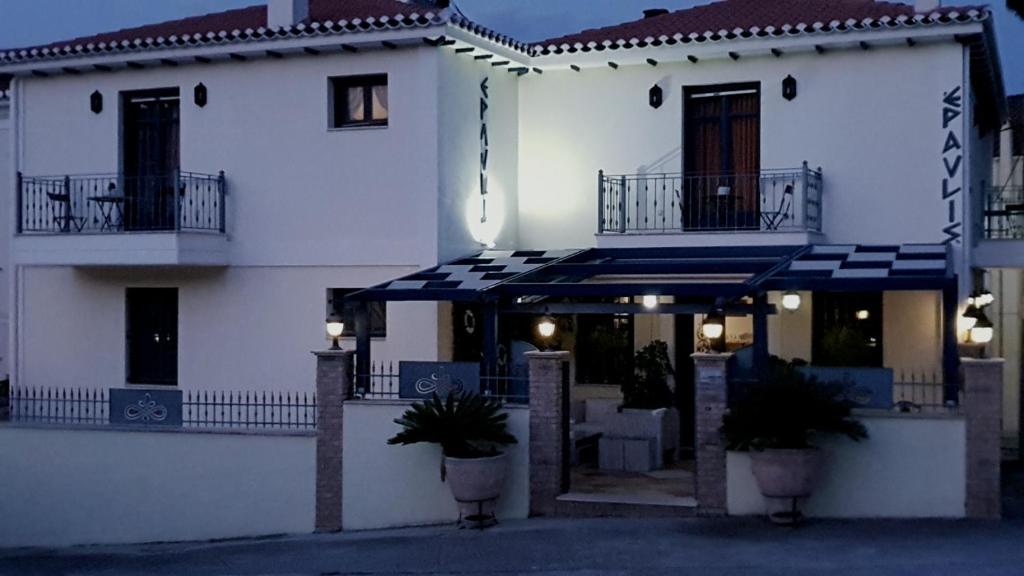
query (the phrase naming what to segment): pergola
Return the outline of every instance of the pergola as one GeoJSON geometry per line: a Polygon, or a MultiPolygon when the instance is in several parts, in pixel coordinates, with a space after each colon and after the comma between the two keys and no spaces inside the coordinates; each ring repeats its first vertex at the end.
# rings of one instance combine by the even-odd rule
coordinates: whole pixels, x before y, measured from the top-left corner
{"type": "Polygon", "coordinates": [[[357,365],[371,365],[367,301],[442,301],[479,303],[483,309],[483,363],[492,368],[497,360],[499,314],[568,314],[653,313],[638,303],[610,303],[572,301],[650,295],[674,297],[675,304],[659,304],[657,314],[706,314],[719,309],[727,315],[753,315],[754,365],[762,370],[768,363],[767,316],[776,312],[766,299],[769,291],[867,292],[925,290],[941,291],[943,307],[943,377],[947,385],[957,382],[959,364],[956,338],[957,282],[947,247],[937,244],[853,245],[755,246],[655,248],[595,248],[579,250],[487,250],[354,293],[345,299],[356,303],[357,365]]]}

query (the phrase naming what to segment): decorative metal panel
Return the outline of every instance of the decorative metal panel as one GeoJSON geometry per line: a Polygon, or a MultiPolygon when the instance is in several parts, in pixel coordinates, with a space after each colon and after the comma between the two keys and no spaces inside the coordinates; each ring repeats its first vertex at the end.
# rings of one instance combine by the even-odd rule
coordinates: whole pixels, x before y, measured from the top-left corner
{"type": "Polygon", "coordinates": [[[404,361],[399,364],[400,375],[399,396],[403,398],[412,398],[419,399],[432,397],[436,392],[441,398],[453,393],[469,391],[480,393],[480,364],[470,362],[422,362],[404,361]]]}
{"type": "Polygon", "coordinates": [[[123,389],[111,389],[109,396],[109,416],[111,424],[141,426],[182,426],[182,394],[181,390],[123,389]]]}

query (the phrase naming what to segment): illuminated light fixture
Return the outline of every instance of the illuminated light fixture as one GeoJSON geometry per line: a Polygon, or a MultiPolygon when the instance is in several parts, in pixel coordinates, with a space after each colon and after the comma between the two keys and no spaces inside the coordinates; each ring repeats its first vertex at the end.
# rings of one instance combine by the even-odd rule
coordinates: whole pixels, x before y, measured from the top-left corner
{"type": "Polygon", "coordinates": [[[969,341],[978,344],[986,344],[992,341],[994,334],[994,327],[992,323],[982,311],[978,309],[977,320],[973,328],[969,330],[968,335],[969,341]]]}
{"type": "Polygon", "coordinates": [[[643,295],[642,302],[645,309],[651,310],[657,308],[659,303],[658,296],[654,295],[643,295]]]}
{"type": "Polygon", "coordinates": [[[975,304],[980,308],[982,308],[992,304],[995,299],[994,295],[988,290],[982,290],[975,298],[975,304]]]}
{"type": "Polygon", "coordinates": [[[340,315],[335,313],[327,317],[326,324],[327,333],[332,339],[332,345],[330,350],[341,350],[339,340],[344,331],[344,323],[340,315]]]}
{"type": "Polygon", "coordinates": [[[855,315],[856,319],[862,321],[867,320],[870,316],[870,312],[864,308],[860,310],[856,311],[855,315]]]}
{"type": "MultiPolygon", "coordinates": [[[[968,331],[974,328],[978,321],[979,317],[982,313],[975,304],[971,303],[967,307],[962,314],[959,323],[961,329],[968,331]]],[[[968,301],[974,300],[973,298],[968,301]]]]}
{"type": "Polygon", "coordinates": [[[790,291],[783,294],[782,299],[782,305],[785,310],[791,311],[795,311],[800,308],[802,301],[801,297],[798,293],[790,291]]]}
{"type": "Polygon", "coordinates": [[[545,315],[537,325],[537,331],[541,338],[548,340],[555,334],[556,328],[556,323],[554,318],[549,315],[545,315]]]}
{"type": "Polygon", "coordinates": [[[701,332],[704,337],[710,340],[717,340],[723,336],[725,327],[724,318],[724,312],[720,309],[716,309],[705,316],[703,323],[701,327],[701,332]]]}

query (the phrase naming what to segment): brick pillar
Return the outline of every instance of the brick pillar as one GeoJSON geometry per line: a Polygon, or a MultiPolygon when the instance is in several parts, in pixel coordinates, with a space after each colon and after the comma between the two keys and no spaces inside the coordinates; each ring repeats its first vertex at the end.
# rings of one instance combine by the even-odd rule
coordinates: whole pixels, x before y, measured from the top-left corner
{"type": "Polygon", "coordinates": [[[726,453],[724,440],[720,432],[723,417],[727,408],[727,372],[726,363],[732,354],[706,353],[693,353],[695,368],[696,474],[695,488],[699,514],[705,516],[721,516],[727,513],[726,490],[726,453]]]}
{"type": "Polygon", "coordinates": [[[535,516],[554,515],[556,507],[556,498],[568,489],[568,374],[569,352],[559,351],[555,352],[530,352],[526,354],[529,364],[529,398],[530,420],[529,458],[530,466],[530,515],[535,516]]]}
{"type": "Polygon", "coordinates": [[[1001,515],[1001,462],[1003,369],[1004,359],[986,359],[962,358],[964,397],[964,411],[966,422],[966,453],[967,481],[966,510],[968,518],[985,519],[999,519],[1001,515]]]}
{"type": "Polygon", "coordinates": [[[317,412],[316,479],[316,511],[315,528],[317,532],[333,532],[342,530],[342,499],[343,405],[346,399],[350,398],[353,387],[353,351],[342,350],[314,352],[317,360],[316,377],[317,412]]]}

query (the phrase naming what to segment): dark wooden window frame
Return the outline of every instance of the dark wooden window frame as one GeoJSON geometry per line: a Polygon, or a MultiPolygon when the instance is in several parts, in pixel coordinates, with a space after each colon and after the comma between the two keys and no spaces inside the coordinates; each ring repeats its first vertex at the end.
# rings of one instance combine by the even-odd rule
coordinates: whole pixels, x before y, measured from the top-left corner
{"type": "MultiPolygon", "coordinates": [[[[720,146],[723,156],[721,163],[722,167],[732,166],[732,131],[728,122],[735,118],[757,118],[759,126],[762,119],[762,112],[760,104],[756,113],[734,113],[725,109],[716,117],[699,117],[692,115],[686,107],[691,98],[708,97],[712,94],[726,95],[730,93],[741,92],[749,92],[757,95],[759,102],[761,95],[761,82],[729,83],[728,84],[683,86],[683,133],[684,150],[683,159],[683,174],[701,174],[693,167],[692,144],[693,130],[689,130],[687,124],[694,121],[702,121],[717,120],[720,125],[719,130],[720,146]]],[[[723,168],[723,172],[729,171],[723,168]]]]}
{"type": "Polygon", "coordinates": [[[378,119],[372,117],[373,111],[373,87],[383,86],[387,92],[389,83],[387,74],[370,74],[366,75],[329,77],[330,118],[329,127],[333,129],[339,129],[369,127],[388,127],[390,114],[390,97],[388,101],[387,117],[378,119]],[[348,91],[352,88],[361,88],[363,95],[363,103],[364,119],[353,119],[348,117],[348,91]]]}

